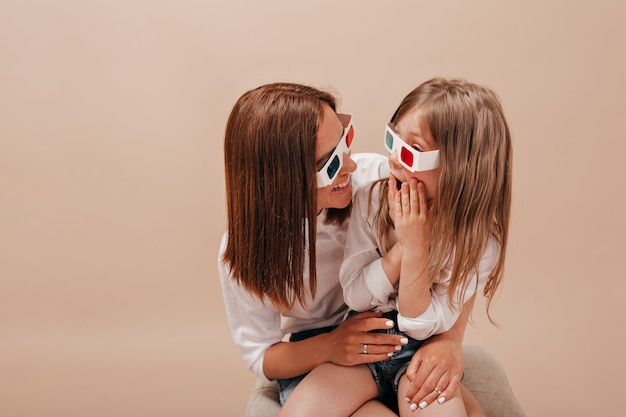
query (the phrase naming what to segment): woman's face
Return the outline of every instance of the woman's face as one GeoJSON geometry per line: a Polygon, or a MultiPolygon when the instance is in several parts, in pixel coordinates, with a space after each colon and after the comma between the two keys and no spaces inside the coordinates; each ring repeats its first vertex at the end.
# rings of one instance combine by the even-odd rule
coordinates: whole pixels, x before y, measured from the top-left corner
{"type": "MultiPolygon", "coordinates": [[[[395,130],[403,140],[414,148],[420,151],[429,151],[438,149],[438,146],[429,129],[422,117],[419,108],[410,111],[397,120],[395,124],[395,130]]],[[[438,186],[439,168],[427,171],[411,172],[399,163],[396,150],[389,155],[389,162],[391,173],[399,181],[398,185],[404,182],[408,182],[409,178],[415,178],[425,184],[427,198],[430,202],[436,193],[438,186]]]]}
{"type": "MultiPolygon", "coordinates": [[[[321,188],[317,188],[317,207],[318,213],[325,208],[346,208],[352,199],[352,192],[350,178],[349,174],[356,169],[356,163],[351,159],[349,154],[343,154],[343,165],[339,173],[331,185],[321,188]]],[[[342,137],[344,132],[344,126],[330,106],[324,104],[324,115],[319,127],[317,135],[316,156],[316,163],[318,167],[321,167],[332,153],[342,137]]]]}

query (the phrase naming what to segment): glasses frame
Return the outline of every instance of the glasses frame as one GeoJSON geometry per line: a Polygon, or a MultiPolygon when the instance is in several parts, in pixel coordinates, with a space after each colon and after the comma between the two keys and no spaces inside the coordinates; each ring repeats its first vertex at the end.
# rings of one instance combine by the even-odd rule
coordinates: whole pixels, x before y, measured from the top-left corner
{"type": "Polygon", "coordinates": [[[351,114],[336,114],[344,126],[344,132],[337,145],[322,167],[318,170],[316,175],[317,183],[317,188],[323,188],[333,183],[343,166],[344,154],[349,154],[352,142],[354,137],[353,118],[351,114]],[[338,166],[332,170],[332,177],[329,173],[332,164],[338,164],[338,166]]]}
{"type": "Polygon", "coordinates": [[[425,151],[418,151],[403,140],[395,131],[393,123],[387,123],[384,141],[385,148],[391,153],[398,150],[398,160],[403,167],[412,172],[417,172],[426,171],[438,168],[439,164],[439,150],[425,151]],[[409,164],[406,160],[410,154],[412,158],[413,163],[409,164]],[[389,135],[391,138],[392,145],[390,148],[388,141],[389,135]]]}

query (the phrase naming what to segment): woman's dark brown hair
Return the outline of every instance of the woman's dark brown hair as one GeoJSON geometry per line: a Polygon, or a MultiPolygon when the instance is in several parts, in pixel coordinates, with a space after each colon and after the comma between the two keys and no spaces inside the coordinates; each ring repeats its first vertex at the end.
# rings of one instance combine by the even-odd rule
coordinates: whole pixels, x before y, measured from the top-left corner
{"type": "MultiPolygon", "coordinates": [[[[252,294],[269,301],[278,309],[289,310],[296,301],[304,306],[307,292],[304,283],[304,271],[308,266],[311,294],[316,294],[316,267],[315,244],[317,211],[316,190],[316,150],[317,132],[324,113],[324,103],[335,110],[335,100],[332,95],[309,86],[287,83],[272,83],[249,91],[239,98],[232,110],[226,126],[224,148],[228,225],[228,238],[223,260],[229,264],[232,278],[252,294]]],[[[326,215],[335,222],[340,224],[349,214],[349,207],[326,215]]]]}

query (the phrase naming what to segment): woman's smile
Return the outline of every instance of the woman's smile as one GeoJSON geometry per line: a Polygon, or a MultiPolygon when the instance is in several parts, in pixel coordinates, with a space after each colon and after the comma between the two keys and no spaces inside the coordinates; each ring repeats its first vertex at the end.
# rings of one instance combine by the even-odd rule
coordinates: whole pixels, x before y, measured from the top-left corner
{"type": "Polygon", "coordinates": [[[334,187],[330,190],[334,192],[342,190],[347,187],[351,184],[349,175],[347,176],[345,180],[334,187]]]}

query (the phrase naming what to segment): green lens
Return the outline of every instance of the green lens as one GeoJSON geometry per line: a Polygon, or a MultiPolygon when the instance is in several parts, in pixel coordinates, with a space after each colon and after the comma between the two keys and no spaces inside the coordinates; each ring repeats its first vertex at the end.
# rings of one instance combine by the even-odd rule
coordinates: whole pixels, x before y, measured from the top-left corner
{"type": "Polygon", "coordinates": [[[327,171],[328,177],[332,180],[334,179],[341,165],[341,161],[338,155],[335,155],[332,160],[332,161],[329,165],[327,171]]]}
{"type": "Polygon", "coordinates": [[[394,139],[392,134],[391,133],[387,131],[386,134],[385,140],[385,144],[388,150],[391,151],[393,148],[393,143],[394,139]]]}

